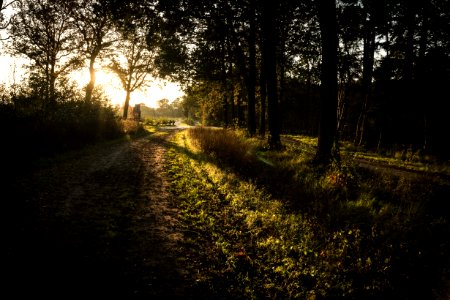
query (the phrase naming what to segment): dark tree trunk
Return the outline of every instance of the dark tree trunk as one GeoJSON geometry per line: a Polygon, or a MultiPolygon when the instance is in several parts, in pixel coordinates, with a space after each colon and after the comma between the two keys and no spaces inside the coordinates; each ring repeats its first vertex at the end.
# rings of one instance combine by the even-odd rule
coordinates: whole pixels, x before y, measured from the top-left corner
{"type": "MultiPolygon", "coordinates": [[[[428,4],[424,2],[422,9],[422,23],[420,29],[420,37],[418,58],[417,69],[417,73],[416,77],[417,81],[420,84],[419,89],[420,87],[419,95],[420,99],[426,99],[429,87],[426,81],[427,81],[425,71],[425,58],[427,50],[428,41],[429,21],[429,11],[428,4]]],[[[423,111],[423,141],[422,148],[425,153],[428,150],[427,147],[428,134],[427,129],[427,121],[429,109],[427,103],[425,103],[423,111]]]]}
{"type": "Polygon", "coordinates": [[[319,131],[318,142],[318,147],[315,159],[317,163],[324,164],[330,163],[333,157],[333,147],[336,135],[337,113],[337,51],[338,47],[336,13],[336,4],[335,0],[322,0],[317,2],[321,36],[322,54],[321,77],[321,105],[319,131]]]}
{"type": "Polygon", "coordinates": [[[248,132],[250,136],[254,136],[256,132],[255,99],[256,73],[256,37],[255,14],[255,0],[251,0],[250,3],[250,21],[249,44],[249,74],[247,87],[248,93],[248,132]]]}
{"type": "Polygon", "coordinates": [[[87,103],[91,102],[93,92],[95,84],[96,79],[95,74],[95,58],[91,58],[90,62],[89,67],[90,80],[86,88],[85,102],[87,103]]]}
{"type": "Polygon", "coordinates": [[[225,44],[226,42],[223,38],[222,43],[222,48],[221,46],[222,54],[222,63],[221,61],[222,67],[221,77],[222,83],[222,89],[223,93],[222,98],[223,121],[223,124],[225,128],[227,128],[229,124],[228,117],[228,87],[227,83],[226,64],[226,52],[225,54],[226,49],[225,44]]]}
{"type": "Polygon", "coordinates": [[[280,149],[281,147],[279,121],[279,109],[277,85],[276,60],[276,42],[275,31],[275,12],[276,8],[274,2],[264,1],[263,14],[263,24],[264,44],[263,51],[265,51],[263,56],[265,60],[264,62],[267,87],[268,109],[269,135],[268,142],[271,149],[280,149]]]}
{"type": "Polygon", "coordinates": [[[229,69],[229,73],[228,75],[230,79],[228,90],[229,96],[229,101],[231,117],[231,126],[235,126],[235,121],[236,117],[235,115],[236,113],[234,95],[234,90],[233,71],[233,66],[231,62],[230,61],[229,69]]]}
{"type": "Polygon", "coordinates": [[[239,91],[239,93],[237,97],[237,111],[238,125],[239,127],[242,126],[243,122],[243,118],[242,103],[242,91],[239,91]]]}
{"type": "MultiPolygon", "coordinates": [[[[363,67],[362,90],[362,102],[360,114],[358,119],[354,143],[360,146],[363,142],[365,128],[370,102],[372,86],[373,68],[374,63],[375,41],[375,31],[374,24],[372,20],[366,18],[365,27],[364,39],[363,54],[363,67]]],[[[373,16],[368,17],[373,19],[373,16]]]]}
{"type": "Polygon", "coordinates": [[[407,2],[406,9],[406,14],[405,18],[406,26],[406,35],[405,56],[403,74],[403,78],[406,82],[410,83],[413,79],[413,74],[414,52],[414,42],[415,20],[415,10],[414,6],[417,5],[413,2],[407,2]]]}
{"type": "MultiPolygon", "coordinates": [[[[260,69],[261,69],[260,74],[260,104],[261,108],[260,115],[260,120],[259,135],[264,138],[266,131],[266,107],[267,89],[264,70],[265,68],[263,62],[265,58],[263,57],[262,56],[262,61],[260,69]]],[[[263,53],[261,54],[264,54],[264,50],[263,53]]]]}
{"type": "Polygon", "coordinates": [[[131,93],[130,89],[128,88],[126,92],[126,96],[124,105],[123,118],[125,121],[128,117],[128,114],[129,104],[131,93]]]}

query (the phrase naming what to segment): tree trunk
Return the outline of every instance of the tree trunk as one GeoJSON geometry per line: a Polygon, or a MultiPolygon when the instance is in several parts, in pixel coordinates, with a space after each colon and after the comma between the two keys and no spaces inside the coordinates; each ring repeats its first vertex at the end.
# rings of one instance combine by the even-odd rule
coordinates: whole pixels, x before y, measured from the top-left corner
{"type": "Polygon", "coordinates": [[[403,78],[408,84],[405,86],[409,86],[409,84],[413,79],[414,50],[414,42],[415,20],[415,11],[414,6],[416,5],[412,2],[407,2],[406,9],[406,14],[405,19],[406,25],[406,35],[405,56],[403,74],[403,78]]]}
{"type": "Polygon", "coordinates": [[[222,48],[221,46],[222,54],[222,63],[221,61],[222,67],[221,77],[222,83],[222,89],[223,93],[222,98],[223,123],[223,127],[227,128],[229,124],[228,117],[228,88],[227,84],[226,63],[226,52],[225,54],[226,49],[225,44],[226,44],[225,37],[222,41],[222,48]]]}
{"type": "Polygon", "coordinates": [[[89,67],[90,80],[86,88],[85,102],[87,103],[91,102],[96,79],[95,74],[95,59],[91,57],[89,67]]]}
{"type": "Polygon", "coordinates": [[[268,142],[270,148],[276,150],[281,148],[279,121],[279,114],[278,97],[277,84],[276,61],[276,50],[275,25],[274,12],[276,8],[274,2],[266,1],[265,0],[263,10],[263,23],[264,45],[263,50],[266,53],[262,56],[266,59],[264,63],[267,86],[268,108],[269,135],[268,142]]]}
{"type": "Polygon", "coordinates": [[[354,143],[358,145],[362,145],[364,138],[365,127],[367,118],[368,110],[370,106],[370,102],[372,86],[373,68],[374,63],[375,41],[375,30],[373,20],[373,16],[371,15],[366,17],[364,38],[363,53],[363,67],[362,90],[362,102],[360,114],[358,119],[354,142],[354,143]]]}
{"type": "Polygon", "coordinates": [[[242,126],[243,122],[242,101],[242,90],[240,90],[237,97],[237,113],[238,123],[238,127],[242,126]]]}
{"type": "Polygon", "coordinates": [[[260,116],[260,120],[259,135],[264,138],[266,131],[266,105],[267,91],[264,68],[265,69],[263,62],[264,61],[264,57],[263,56],[260,74],[260,103],[261,107],[260,116]]]}
{"type": "Polygon", "coordinates": [[[125,121],[128,117],[128,114],[129,104],[131,93],[130,88],[127,88],[126,92],[126,96],[124,105],[123,118],[125,121]]]}
{"type": "Polygon", "coordinates": [[[320,26],[322,51],[321,80],[321,105],[319,131],[318,142],[318,147],[315,159],[317,163],[324,164],[329,164],[333,157],[333,147],[336,135],[337,113],[337,51],[338,47],[337,32],[336,9],[336,4],[335,0],[323,0],[317,2],[318,6],[318,14],[320,26]]]}
{"type": "Polygon", "coordinates": [[[247,87],[248,93],[248,132],[250,136],[254,136],[256,132],[255,100],[256,73],[256,37],[255,14],[255,0],[251,0],[250,3],[250,21],[249,44],[249,74],[247,87]]]}

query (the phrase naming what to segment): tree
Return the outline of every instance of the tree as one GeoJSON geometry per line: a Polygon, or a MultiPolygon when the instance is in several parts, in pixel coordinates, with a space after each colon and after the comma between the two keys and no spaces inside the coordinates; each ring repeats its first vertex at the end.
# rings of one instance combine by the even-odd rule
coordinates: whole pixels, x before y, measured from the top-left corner
{"type": "Polygon", "coordinates": [[[315,158],[317,163],[327,164],[331,161],[333,154],[332,152],[335,141],[336,134],[337,104],[337,49],[338,45],[337,34],[336,7],[336,0],[322,0],[317,2],[321,36],[322,54],[321,77],[321,96],[320,120],[318,142],[318,147],[315,158]]]}
{"type": "Polygon", "coordinates": [[[41,0],[37,1],[29,0],[23,0],[14,4],[17,11],[11,22],[10,33],[12,37],[12,44],[10,48],[15,55],[25,55],[31,62],[30,68],[33,72],[36,78],[41,82],[38,86],[43,97],[46,105],[50,105],[56,102],[56,97],[55,90],[57,79],[66,76],[68,73],[81,64],[79,57],[75,54],[76,45],[74,35],[74,25],[68,12],[72,3],[67,1],[59,0],[41,0]]]}
{"type": "Polygon", "coordinates": [[[164,98],[157,101],[157,103],[159,108],[162,109],[166,110],[169,109],[170,104],[168,99],[164,98]]]}
{"type": "Polygon", "coordinates": [[[256,23],[256,0],[250,0],[249,7],[249,36],[248,40],[249,46],[249,61],[248,82],[247,86],[248,92],[248,131],[251,137],[256,134],[256,116],[255,107],[256,101],[255,97],[256,81],[256,30],[257,32],[256,23]]]}
{"type": "Polygon", "coordinates": [[[273,149],[278,149],[281,147],[279,114],[278,93],[277,73],[276,66],[276,47],[277,41],[275,36],[276,32],[275,26],[276,22],[276,14],[278,10],[277,6],[274,2],[264,1],[262,11],[263,51],[262,57],[264,58],[263,66],[265,67],[264,74],[266,85],[268,105],[269,138],[268,139],[269,147],[273,149]]]}
{"type": "Polygon", "coordinates": [[[147,84],[148,76],[153,72],[154,58],[154,53],[147,48],[145,34],[137,30],[134,32],[123,35],[124,39],[115,44],[117,51],[110,58],[109,69],[113,71],[118,77],[122,83],[122,87],[126,93],[124,104],[123,118],[127,119],[128,115],[128,111],[131,93],[143,87],[147,84]]]}
{"type": "Polygon", "coordinates": [[[12,6],[14,3],[19,1],[20,0],[15,0],[7,2],[7,1],[0,0],[0,30],[4,30],[5,29],[9,26],[10,22],[10,20],[5,20],[4,13],[4,11],[6,11],[8,7],[12,6]]]}
{"type": "Polygon", "coordinates": [[[102,51],[104,51],[108,49],[116,38],[113,34],[113,20],[109,8],[104,1],[96,0],[84,1],[78,0],[71,9],[70,13],[74,20],[75,26],[80,36],[78,48],[81,56],[88,61],[90,78],[89,82],[86,87],[85,101],[90,102],[92,98],[92,94],[95,86],[95,67],[96,61],[102,51]]]}
{"type": "Polygon", "coordinates": [[[372,96],[372,84],[375,58],[374,58],[376,47],[376,40],[377,28],[382,20],[380,11],[383,9],[383,1],[365,0],[362,3],[362,14],[363,26],[362,30],[363,50],[362,69],[361,92],[361,108],[357,124],[354,142],[358,145],[362,145],[365,131],[366,121],[370,105],[370,100],[372,96]]]}

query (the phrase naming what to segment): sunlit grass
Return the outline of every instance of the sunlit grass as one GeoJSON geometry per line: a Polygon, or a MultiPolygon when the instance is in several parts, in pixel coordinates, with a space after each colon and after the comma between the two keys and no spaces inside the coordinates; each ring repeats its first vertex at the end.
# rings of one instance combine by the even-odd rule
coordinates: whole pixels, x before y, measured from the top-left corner
{"type": "MultiPolygon", "coordinates": [[[[340,141],[340,152],[343,157],[348,157],[352,159],[363,159],[366,161],[377,163],[390,166],[401,169],[413,171],[422,172],[433,174],[443,174],[450,177],[450,162],[437,161],[432,157],[420,154],[420,151],[413,151],[409,149],[402,151],[385,151],[382,153],[368,151],[362,147],[355,146],[353,143],[346,141],[340,141]]],[[[314,153],[315,149],[317,146],[317,137],[313,137],[301,135],[283,135],[285,142],[287,148],[291,150],[300,150],[305,152],[314,153]]]]}
{"type": "Polygon", "coordinates": [[[447,220],[439,214],[427,215],[431,190],[427,186],[385,175],[381,176],[371,172],[361,173],[349,160],[325,170],[316,169],[308,151],[289,146],[283,151],[267,151],[259,140],[246,138],[242,133],[224,130],[202,128],[179,133],[169,153],[173,192],[180,198],[192,272],[199,288],[212,290],[218,294],[247,299],[271,298],[276,299],[321,299],[333,297],[355,299],[388,296],[405,297],[403,290],[411,282],[401,279],[407,267],[410,280],[420,280],[422,285],[411,288],[418,293],[439,285],[441,278],[436,278],[442,268],[448,245],[446,237],[449,230],[447,220]],[[425,233],[431,231],[439,232],[431,241],[425,233]],[[424,260],[431,268],[423,269],[424,260]]]}

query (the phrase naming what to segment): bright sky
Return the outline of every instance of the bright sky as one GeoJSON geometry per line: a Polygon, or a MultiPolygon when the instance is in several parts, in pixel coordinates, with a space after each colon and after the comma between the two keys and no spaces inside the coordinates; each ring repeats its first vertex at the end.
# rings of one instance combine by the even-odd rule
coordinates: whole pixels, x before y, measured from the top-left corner
{"type": "MultiPolygon", "coordinates": [[[[157,101],[165,98],[169,100],[170,102],[184,95],[179,84],[167,81],[159,80],[150,78],[149,86],[141,91],[137,90],[131,94],[130,105],[134,106],[137,103],[143,103],[149,107],[157,107],[157,101]]],[[[125,100],[125,93],[121,87],[120,80],[112,73],[98,67],[96,74],[96,85],[102,85],[104,90],[111,100],[113,105],[123,105],[125,100]]],[[[20,66],[25,62],[22,60],[15,60],[7,56],[0,56],[0,83],[7,85],[13,85],[14,81],[19,84],[22,80],[24,75],[24,70],[20,66]],[[16,67],[13,66],[15,62],[16,67]]],[[[76,72],[71,75],[72,79],[79,83],[80,88],[86,86],[89,80],[89,76],[88,69],[86,68],[76,72]]]]}
{"type": "MultiPolygon", "coordinates": [[[[138,103],[143,103],[149,107],[157,107],[157,101],[165,98],[169,100],[170,102],[184,95],[180,87],[177,83],[150,78],[149,87],[136,91],[131,94],[130,105],[133,106],[138,103]]],[[[122,84],[115,74],[101,68],[97,68],[96,77],[96,85],[101,85],[111,100],[113,105],[123,105],[125,100],[126,93],[122,88],[122,84]]],[[[73,73],[72,78],[80,84],[80,88],[86,86],[89,81],[89,74],[87,69],[73,73]]]]}

